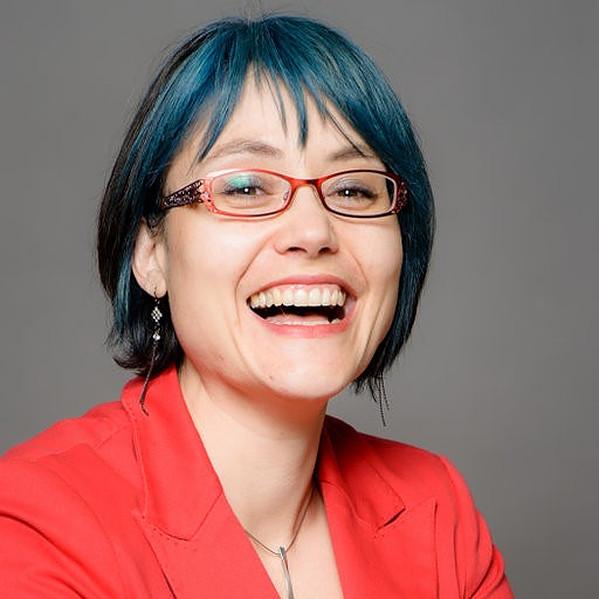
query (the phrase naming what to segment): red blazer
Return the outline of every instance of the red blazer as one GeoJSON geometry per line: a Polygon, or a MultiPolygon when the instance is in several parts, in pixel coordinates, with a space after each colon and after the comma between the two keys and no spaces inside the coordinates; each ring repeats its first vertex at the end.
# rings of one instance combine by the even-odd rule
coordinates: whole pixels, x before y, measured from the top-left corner
{"type": "MultiPolygon", "coordinates": [[[[88,598],[247,598],[274,599],[278,596],[254,548],[229,505],[184,403],[174,367],[152,381],[147,397],[148,416],[137,405],[142,381],[132,380],[124,388],[121,401],[98,406],[80,418],[63,421],[0,458],[0,595],[11,599],[83,597],[88,598]]],[[[447,459],[415,447],[362,434],[340,420],[326,416],[316,468],[343,590],[346,599],[389,598],[430,599],[484,598],[505,599],[513,597],[504,573],[504,564],[460,474],[447,459]]]]}

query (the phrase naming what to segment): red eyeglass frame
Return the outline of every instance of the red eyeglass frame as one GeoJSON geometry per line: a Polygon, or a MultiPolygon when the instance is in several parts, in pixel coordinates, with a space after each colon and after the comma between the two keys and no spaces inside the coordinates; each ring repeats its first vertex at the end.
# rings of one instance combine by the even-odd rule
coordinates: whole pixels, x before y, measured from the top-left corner
{"type": "Polygon", "coordinates": [[[270,216],[284,212],[291,204],[299,187],[306,185],[314,187],[323,206],[326,210],[335,214],[352,218],[377,218],[397,213],[404,207],[407,202],[408,189],[407,184],[403,178],[389,171],[381,171],[374,169],[353,169],[337,172],[319,178],[309,179],[295,178],[271,170],[256,168],[232,168],[213,172],[201,178],[172,193],[162,197],[159,201],[159,208],[164,210],[191,204],[197,202],[204,203],[209,211],[218,214],[241,218],[253,218],[270,216]],[[221,210],[215,207],[211,195],[211,184],[214,178],[227,174],[249,171],[260,172],[277,176],[287,181],[291,185],[291,190],[287,199],[282,208],[267,213],[247,215],[242,215],[221,210]],[[323,183],[332,178],[354,172],[369,172],[381,174],[393,180],[396,185],[396,191],[390,208],[386,213],[371,215],[352,215],[331,209],[325,202],[321,187],[323,183]]]}

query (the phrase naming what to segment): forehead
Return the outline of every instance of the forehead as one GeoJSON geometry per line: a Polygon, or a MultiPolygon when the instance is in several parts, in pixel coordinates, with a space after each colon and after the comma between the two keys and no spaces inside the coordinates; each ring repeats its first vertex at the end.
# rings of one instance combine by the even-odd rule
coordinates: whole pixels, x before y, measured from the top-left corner
{"type": "MultiPolygon", "coordinates": [[[[328,125],[327,113],[332,115],[339,120],[346,121],[330,103],[326,101],[326,109],[319,110],[317,105],[312,96],[304,91],[301,101],[304,107],[307,122],[303,125],[299,98],[293,98],[287,87],[282,83],[263,78],[258,82],[255,76],[249,74],[245,80],[235,109],[226,127],[230,129],[241,128],[254,128],[258,127],[266,134],[275,135],[281,132],[301,141],[301,128],[308,125],[324,127],[328,125]]],[[[350,124],[344,123],[348,128],[350,124]]]]}
{"type": "MultiPolygon", "coordinates": [[[[339,110],[327,98],[318,102],[306,91],[301,98],[294,98],[284,84],[264,76],[259,79],[249,71],[230,116],[219,134],[211,145],[207,147],[209,119],[199,121],[193,135],[196,140],[196,161],[200,162],[213,159],[227,150],[248,146],[248,141],[264,142],[264,154],[268,155],[267,145],[281,149],[282,153],[295,150],[308,152],[321,150],[329,152],[343,148],[354,149],[346,154],[348,158],[361,156],[367,158],[376,159],[375,153],[339,110]]],[[[282,158],[271,152],[273,158],[282,158]]],[[[211,110],[219,110],[216,105],[211,110]]]]}

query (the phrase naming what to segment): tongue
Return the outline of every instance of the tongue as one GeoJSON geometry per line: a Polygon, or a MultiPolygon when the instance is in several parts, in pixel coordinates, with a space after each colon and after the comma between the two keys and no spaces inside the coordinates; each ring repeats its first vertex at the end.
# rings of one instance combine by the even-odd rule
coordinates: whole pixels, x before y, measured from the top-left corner
{"type": "Polygon", "coordinates": [[[265,318],[270,322],[276,324],[312,323],[329,323],[328,318],[322,314],[313,313],[302,315],[288,313],[286,314],[278,314],[265,318]]]}

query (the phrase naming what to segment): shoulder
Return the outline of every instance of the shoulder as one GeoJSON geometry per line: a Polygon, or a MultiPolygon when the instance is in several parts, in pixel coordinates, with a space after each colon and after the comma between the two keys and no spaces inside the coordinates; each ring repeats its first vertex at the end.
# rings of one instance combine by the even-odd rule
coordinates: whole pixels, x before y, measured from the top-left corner
{"type": "Polygon", "coordinates": [[[120,590],[118,577],[109,582],[100,573],[115,569],[115,550],[111,540],[113,528],[123,530],[126,520],[122,515],[130,511],[135,502],[134,479],[131,452],[131,435],[125,415],[117,402],[98,406],[81,417],[61,421],[30,440],[12,449],[0,458],[0,572],[5,585],[19,596],[26,591],[35,597],[46,593],[69,597],[72,581],[77,579],[85,582],[92,596],[117,596],[120,590]]]}
{"type": "Polygon", "coordinates": [[[128,426],[126,415],[119,402],[114,401],[98,405],[79,417],[61,420],[29,440],[14,447],[3,455],[1,459],[16,459],[32,461],[40,460],[49,455],[67,454],[76,447],[85,446],[91,449],[98,450],[116,434],[128,426]]]}
{"type": "Polygon", "coordinates": [[[513,598],[505,575],[503,557],[494,544],[488,525],[476,505],[465,479],[453,463],[446,457],[416,446],[359,432],[348,424],[340,420],[329,416],[327,420],[327,429],[339,459],[344,461],[344,456],[358,453],[394,490],[401,498],[408,512],[418,510],[421,505],[434,503],[435,540],[440,580],[448,580],[456,578],[464,596],[482,597],[513,598]]]}
{"type": "Polygon", "coordinates": [[[102,467],[112,469],[124,475],[131,471],[130,467],[134,458],[131,439],[133,433],[130,421],[120,402],[115,401],[98,405],[81,416],[62,420],[27,441],[12,448],[0,457],[0,478],[20,467],[54,472],[55,475],[68,480],[75,476],[102,467]]]}
{"type": "Polygon", "coordinates": [[[438,498],[448,499],[456,492],[455,483],[462,487],[463,479],[451,461],[444,456],[418,446],[361,432],[342,420],[327,415],[327,429],[338,454],[358,451],[395,490],[401,494],[406,504],[413,503],[432,495],[438,498]]]}
{"type": "Polygon", "coordinates": [[[43,502],[40,494],[45,494],[47,500],[54,494],[63,494],[71,488],[82,500],[97,503],[99,498],[105,495],[107,489],[136,485],[136,463],[132,440],[132,430],[128,417],[120,403],[110,402],[95,407],[80,417],[62,420],[31,439],[11,449],[0,457],[0,502],[3,507],[18,502],[24,505],[23,496],[40,498],[36,505],[41,506],[43,502]]]}

